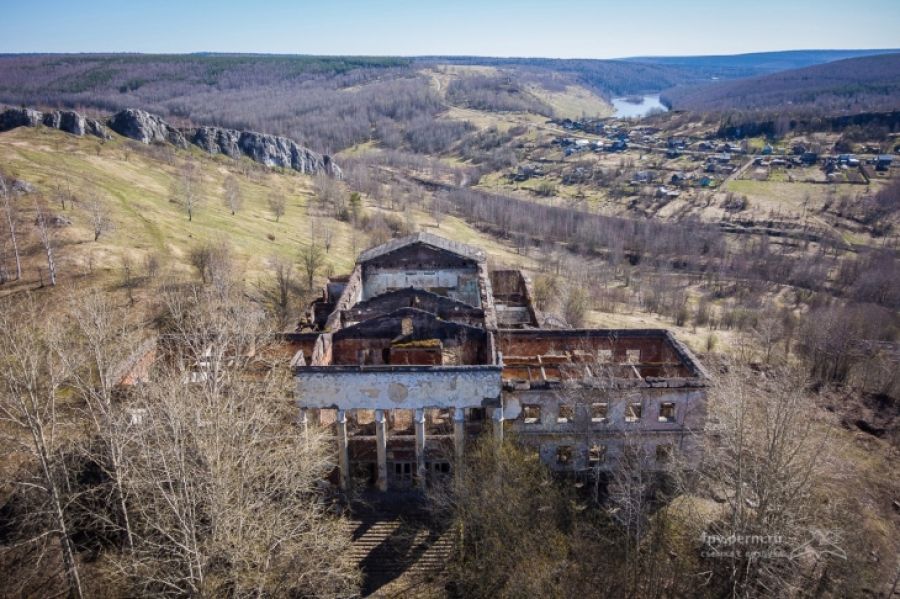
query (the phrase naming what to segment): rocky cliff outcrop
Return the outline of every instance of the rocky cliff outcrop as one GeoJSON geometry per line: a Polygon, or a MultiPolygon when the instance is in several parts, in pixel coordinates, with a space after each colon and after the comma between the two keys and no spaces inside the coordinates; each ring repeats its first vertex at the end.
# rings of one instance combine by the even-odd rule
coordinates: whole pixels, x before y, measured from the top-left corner
{"type": "Polygon", "coordinates": [[[158,116],[139,109],[127,109],[117,113],[109,120],[108,124],[111,129],[119,134],[145,144],[158,143],[170,143],[182,148],[187,148],[187,143],[183,134],[158,116]]]}
{"type": "Polygon", "coordinates": [[[186,131],[186,138],[193,144],[211,154],[223,154],[232,158],[247,157],[266,166],[288,168],[307,174],[323,173],[339,178],[343,177],[340,169],[329,156],[316,153],[288,138],[261,133],[205,126],[186,131]]]}
{"type": "Polygon", "coordinates": [[[232,158],[238,158],[242,156],[241,150],[238,144],[240,137],[240,132],[235,130],[204,126],[196,129],[187,137],[191,142],[210,154],[223,154],[232,158]]]}
{"type": "Polygon", "coordinates": [[[288,138],[253,132],[241,132],[238,145],[243,154],[255,161],[266,165],[288,168],[307,174],[325,173],[340,178],[342,174],[338,166],[331,160],[330,156],[318,154],[300,145],[288,138]]]}
{"type": "MultiPolygon", "coordinates": [[[[115,114],[108,121],[109,128],[121,135],[145,144],[158,143],[169,143],[185,149],[189,143],[197,146],[210,154],[222,154],[235,159],[245,156],[266,166],[288,168],[306,174],[317,174],[322,173],[339,178],[343,177],[341,170],[328,155],[316,153],[288,138],[255,132],[205,126],[192,129],[177,129],[158,116],[139,109],[126,109],[115,114]]],[[[88,134],[103,138],[111,137],[106,128],[97,120],[86,118],[73,110],[43,112],[25,108],[11,108],[0,113],[0,132],[23,126],[35,127],[41,124],[80,136],[88,134]]]]}
{"type": "Polygon", "coordinates": [[[10,108],[0,113],[0,132],[23,126],[34,127],[42,124],[48,127],[58,129],[79,136],[87,134],[106,139],[110,137],[105,127],[96,120],[87,118],[77,112],[69,110],[43,112],[26,108],[10,108]]]}

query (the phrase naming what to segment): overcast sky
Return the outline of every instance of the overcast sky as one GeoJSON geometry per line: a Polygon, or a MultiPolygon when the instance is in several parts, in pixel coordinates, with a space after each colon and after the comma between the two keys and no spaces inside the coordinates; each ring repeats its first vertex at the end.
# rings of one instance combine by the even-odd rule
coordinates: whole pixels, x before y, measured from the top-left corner
{"type": "Polygon", "coordinates": [[[750,0],[737,3],[732,0],[455,0],[451,2],[424,0],[273,0],[254,2],[195,0],[44,0],[35,4],[19,0],[4,2],[0,18],[0,52],[146,52],[179,53],[203,51],[356,55],[465,55],[606,58],[645,55],[727,54],[785,49],[862,48],[900,48],[900,0],[750,0]]]}

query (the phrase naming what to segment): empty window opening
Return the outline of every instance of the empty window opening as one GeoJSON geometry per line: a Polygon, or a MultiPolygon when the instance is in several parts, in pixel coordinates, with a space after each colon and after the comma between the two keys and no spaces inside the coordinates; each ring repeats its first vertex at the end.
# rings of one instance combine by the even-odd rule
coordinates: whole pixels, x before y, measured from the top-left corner
{"type": "Polygon", "coordinates": [[[563,446],[558,446],[556,451],[557,463],[562,466],[566,466],[571,465],[573,457],[573,451],[572,446],[566,445],[561,445],[563,446]]]}
{"type": "Polygon", "coordinates": [[[413,473],[413,464],[410,462],[394,462],[394,474],[397,481],[411,481],[413,473]]]}
{"type": "Polygon", "coordinates": [[[523,408],[523,416],[525,424],[536,424],[540,423],[541,419],[541,407],[538,405],[524,405],[523,408]]]}
{"type": "Polygon", "coordinates": [[[608,364],[613,362],[613,353],[611,349],[601,349],[597,351],[597,358],[600,363],[608,364]]]}
{"type": "Polygon", "coordinates": [[[558,410],[557,423],[570,423],[574,422],[574,406],[567,404],[560,404],[558,410]]]}
{"type": "Polygon", "coordinates": [[[452,423],[450,409],[426,409],[426,427],[429,432],[433,434],[449,433],[452,423]]]}
{"type": "Polygon", "coordinates": [[[591,421],[594,423],[604,423],[608,422],[608,403],[606,402],[591,403],[591,421]]]}
{"type": "Polygon", "coordinates": [[[319,423],[320,425],[325,426],[334,424],[337,420],[337,409],[331,408],[321,408],[318,413],[319,423]]]}
{"type": "Polygon", "coordinates": [[[663,402],[660,406],[659,416],[658,421],[665,423],[672,423],[676,421],[676,410],[674,402],[663,402]]]}
{"type": "Polygon", "coordinates": [[[465,420],[472,422],[483,421],[485,418],[485,408],[466,408],[465,420]]]}
{"type": "Polygon", "coordinates": [[[642,410],[642,406],[640,402],[629,402],[626,407],[625,417],[625,421],[629,423],[639,422],[641,420],[642,410]]]}
{"type": "Polygon", "coordinates": [[[630,364],[636,364],[640,363],[641,359],[641,353],[639,349],[630,349],[626,351],[626,361],[630,364]]]}
{"type": "Polygon", "coordinates": [[[451,470],[451,466],[449,462],[440,462],[428,462],[428,468],[432,474],[437,475],[444,475],[449,474],[451,470]]]}
{"type": "Polygon", "coordinates": [[[592,444],[589,449],[589,466],[594,467],[599,465],[606,461],[607,446],[600,444],[592,444]]]}
{"type": "Polygon", "coordinates": [[[672,456],[673,449],[672,445],[668,444],[662,444],[656,446],[656,456],[657,462],[664,463],[670,461],[672,456]]]}
{"type": "Polygon", "coordinates": [[[365,425],[374,423],[374,409],[358,409],[354,411],[354,416],[356,420],[359,425],[365,425]]]}
{"type": "Polygon", "coordinates": [[[414,433],[413,424],[413,410],[409,409],[395,409],[390,411],[388,419],[390,424],[389,430],[393,433],[398,434],[406,434],[410,435],[414,433]]]}

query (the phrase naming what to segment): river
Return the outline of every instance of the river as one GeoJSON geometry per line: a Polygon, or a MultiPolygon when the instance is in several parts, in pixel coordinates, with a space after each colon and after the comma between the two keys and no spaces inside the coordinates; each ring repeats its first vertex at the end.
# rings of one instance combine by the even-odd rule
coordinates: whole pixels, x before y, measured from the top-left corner
{"type": "Polygon", "coordinates": [[[615,110],[614,116],[620,118],[641,118],[645,116],[652,110],[656,109],[664,111],[669,110],[660,101],[659,95],[644,95],[641,103],[634,103],[627,100],[626,97],[612,98],[612,104],[615,110]]]}

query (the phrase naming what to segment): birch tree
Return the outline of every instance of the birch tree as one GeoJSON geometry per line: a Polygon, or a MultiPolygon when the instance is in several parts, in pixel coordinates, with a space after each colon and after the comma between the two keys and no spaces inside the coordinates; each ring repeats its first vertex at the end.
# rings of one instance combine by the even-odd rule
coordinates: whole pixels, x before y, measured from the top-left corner
{"type": "Polygon", "coordinates": [[[116,307],[105,294],[96,292],[70,303],[66,316],[73,329],[68,343],[58,351],[60,361],[66,364],[70,382],[83,402],[84,419],[90,426],[92,434],[102,448],[100,454],[88,456],[101,468],[108,479],[114,508],[111,515],[102,522],[116,534],[121,534],[128,549],[133,549],[133,534],[131,529],[123,463],[128,449],[127,416],[115,399],[115,390],[123,374],[122,368],[131,363],[135,351],[145,348],[128,328],[124,310],[116,307]]]}
{"type": "Polygon", "coordinates": [[[296,408],[286,397],[288,374],[265,349],[270,334],[262,324],[265,316],[255,306],[234,297],[224,298],[206,287],[185,293],[167,292],[161,297],[166,311],[165,363],[132,399],[132,407],[145,414],[140,425],[131,429],[134,447],[128,454],[128,492],[133,501],[134,552],[122,555],[119,567],[137,594],[176,596],[188,595],[250,597],[279,596],[349,597],[356,595],[359,574],[345,553],[350,537],[340,520],[331,515],[317,488],[323,476],[334,467],[332,456],[316,432],[304,439],[292,425],[296,408]]]}
{"type": "Polygon", "coordinates": [[[181,204],[187,214],[189,222],[191,222],[194,214],[203,202],[203,198],[201,186],[201,176],[199,166],[192,160],[187,160],[181,167],[176,178],[173,183],[171,194],[173,200],[181,204]]]}
{"type": "Polygon", "coordinates": [[[17,227],[16,229],[17,221],[15,207],[12,201],[12,192],[8,183],[4,176],[0,172],[0,198],[3,202],[4,210],[13,250],[16,267],[16,280],[21,279],[21,260],[18,246],[17,227]]]}
{"type": "Polygon", "coordinates": [[[39,238],[46,257],[50,284],[55,287],[57,277],[56,264],[54,255],[52,235],[47,220],[47,216],[44,209],[39,202],[36,205],[36,223],[39,238]]]}
{"type": "Polygon", "coordinates": [[[67,513],[70,497],[66,483],[67,475],[63,452],[67,437],[64,415],[68,407],[63,400],[63,388],[68,372],[55,349],[63,345],[56,332],[30,297],[18,303],[6,299],[0,310],[0,389],[0,414],[5,446],[16,448],[36,465],[35,476],[14,481],[17,486],[37,493],[42,501],[28,513],[35,534],[20,541],[26,545],[38,545],[51,538],[58,546],[69,593],[72,597],[83,598],[82,582],[67,513]]]}
{"type": "Polygon", "coordinates": [[[224,181],[223,188],[224,193],[223,198],[225,205],[230,211],[233,216],[243,207],[243,196],[238,181],[233,175],[229,175],[224,181]]]}
{"type": "Polygon", "coordinates": [[[835,512],[838,502],[825,503],[825,476],[832,463],[829,450],[832,445],[825,428],[812,417],[814,406],[804,393],[805,381],[792,371],[776,369],[761,373],[752,373],[732,365],[729,374],[721,377],[710,397],[711,429],[706,438],[709,445],[701,472],[701,481],[712,494],[725,501],[722,516],[712,521],[704,532],[705,552],[715,556],[708,560],[713,583],[723,593],[734,597],[787,596],[800,592],[813,573],[811,568],[847,558],[842,548],[841,525],[836,525],[835,512]]]}

